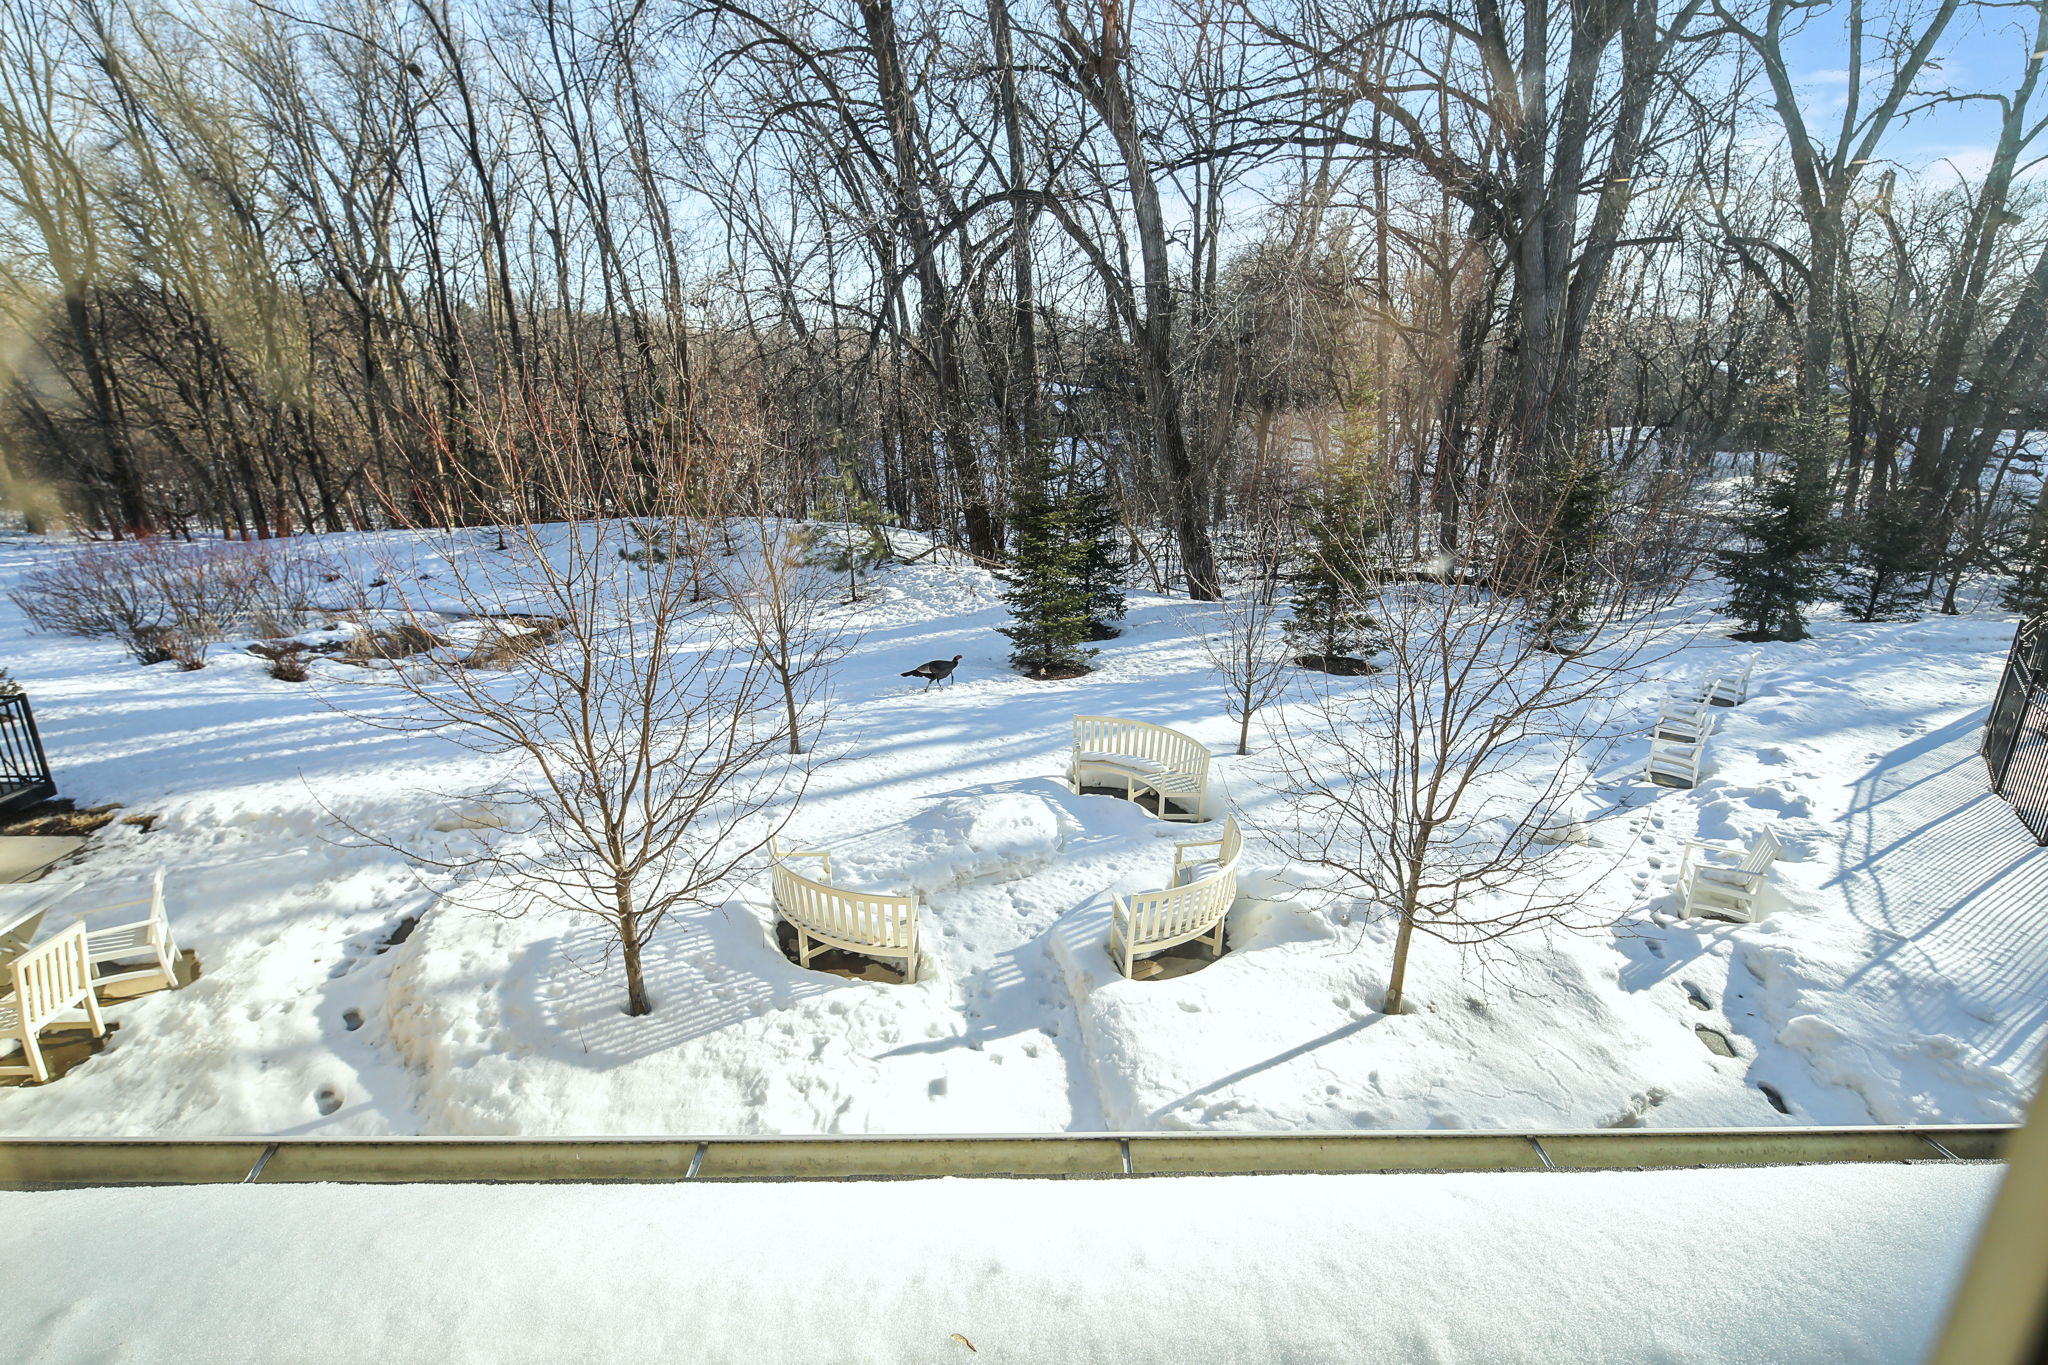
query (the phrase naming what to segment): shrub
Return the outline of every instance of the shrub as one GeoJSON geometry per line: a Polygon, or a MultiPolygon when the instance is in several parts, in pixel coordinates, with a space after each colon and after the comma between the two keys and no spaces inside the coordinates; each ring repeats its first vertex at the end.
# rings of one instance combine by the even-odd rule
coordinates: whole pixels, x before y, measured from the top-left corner
{"type": "Polygon", "coordinates": [[[266,636],[287,635],[303,629],[315,613],[314,592],[339,578],[327,562],[286,541],[251,545],[145,540],[79,547],[24,575],[7,593],[37,630],[88,637],[115,637],[143,664],[175,659],[187,669],[203,666],[207,644],[239,629],[266,636]]]}
{"type": "Polygon", "coordinates": [[[510,669],[551,642],[561,631],[563,623],[553,618],[541,618],[495,622],[495,633],[478,643],[461,661],[463,668],[493,670],[510,669]]]}
{"type": "Polygon", "coordinates": [[[303,682],[309,678],[309,665],[306,655],[307,647],[298,641],[281,640],[250,645],[249,652],[267,660],[266,673],[273,679],[291,682],[303,682]]]}
{"type": "Polygon", "coordinates": [[[88,546],[73,550],[51,563],[25,572],[7,594],[34,627],[45,632],[91,638],[109,636],[132,637],[137,630],[162,625],[166,605],[138,571],[139,554],[130,546],[88,546]]]}
{"type": "Polygon", "coordinates": [[[407,623],[395,627],[365,630],[351,638],[343,651],[343,658],[356,663],[365,663],[375,660],[396,660],[427,652],[444,646],[447,642],[421,626],[407,623]]]}
{"type": "Polygon", "coordinates": [[[181,671],[195,671],[204,667],[208,646],[207,640],[182,630],[173,629],[165,634],[163,646],[170,660],[176,663],[181,671]]]}

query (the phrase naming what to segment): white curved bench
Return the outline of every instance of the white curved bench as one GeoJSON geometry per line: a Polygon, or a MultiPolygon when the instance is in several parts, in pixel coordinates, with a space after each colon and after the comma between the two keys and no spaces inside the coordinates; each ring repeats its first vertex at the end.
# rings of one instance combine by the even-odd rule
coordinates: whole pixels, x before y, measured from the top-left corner
{"type": "Polygon", "coordinates": [[[1192,940],[1206,941],[1219,959],[1223,952],[1225,918],[1236,898],[1238,863],[1242,848],[1242,834],[1234,816],[1227,820],[1223,835],[1217,839],[1184,842],[1176,847],[1174,885],[1158,891],[1113,897],[1110,953],[1122,975],[1132,977],[1136,957],[1192,940]],[[1189,880],[1183,874],[1209,868],[1189,880]]]}
{"type": "Polygon", "coordinates": [[[1140,791],[1150,791],[1158,798],[1161,819],[1202,822],[1210,760],[1208,748],[1187,734],[1146,722],[1122,718],[1078,715],[1073,718],[1073,747],[1068,780],[1078,794],[1086,773],[1105,771],[1124,781],[1128,799],[1135,801],[1140,791]],[[1175,814],[1168,809],[1169,797],[1187,807],[1187,813],[1175,814]]]}
{"type": "Polygon", "coordinates": [[[873,957],[902,960],[905,982],[914,983],[918,972],[917,903],[913,896],[887,895],[836,888],[830,884],[831,869],[829,852],[784,850],[771,845],[773,898],[776,911],[794,930],[797,938],[799,965],[808,968],[812,957],[830,947],[873,957]],[[822,864],[823,882],[801,875],[788,865],[788,859],[815,858],[822,864]]]}
{"type": "Polygon", "coordinates": [[[0,1077],[26,1076],[40,1085],[51,1078],[37,1038],[46,1026],[81,1009],[95,1037],[105,1035],[108,1030],[95,997],[92,966],[88,955],[87,934],[83,924],[74,924],[9,962],[9,990],[0,996],[0,1038],[17,1041],[24,1058],[21,1063],[0,1063],[0,1077]]]}

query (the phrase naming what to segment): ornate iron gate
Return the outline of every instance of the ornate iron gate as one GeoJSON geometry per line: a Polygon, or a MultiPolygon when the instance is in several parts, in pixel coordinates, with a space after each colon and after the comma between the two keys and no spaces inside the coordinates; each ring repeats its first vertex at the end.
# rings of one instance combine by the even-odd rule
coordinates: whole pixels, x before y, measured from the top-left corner
{"type": "Polygon", "coordinates": [[[1992,790],[2006,799],[2038,842],[2048,846],[2048,616],[2041,616],[2020,624],[1984,733],[1981,751],[1987,763],[1992,790]]]}

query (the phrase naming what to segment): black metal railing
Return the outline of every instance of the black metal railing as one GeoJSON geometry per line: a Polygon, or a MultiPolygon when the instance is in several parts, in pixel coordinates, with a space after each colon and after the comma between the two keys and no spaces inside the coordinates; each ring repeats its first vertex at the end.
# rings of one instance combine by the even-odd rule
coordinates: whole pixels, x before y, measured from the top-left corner
{"type": "Polygon", "coordinates": [[[1987,764],[1991,789],[2009,802],[2037,842],[2048,846],[2048,616],[2040,616],[2020,624],[1986,725],[1981,750],[1987,764]]]}
{"type": "Polygon", "coordinates": [[[0,695],[0,812],[37,803],[54,795],[56,788],[27,697],[19,693],[0,695]]]}

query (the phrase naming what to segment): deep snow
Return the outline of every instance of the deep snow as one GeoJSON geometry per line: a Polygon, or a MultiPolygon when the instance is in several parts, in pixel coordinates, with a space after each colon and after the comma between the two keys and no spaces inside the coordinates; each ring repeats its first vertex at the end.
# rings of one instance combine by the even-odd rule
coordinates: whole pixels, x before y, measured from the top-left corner
{"type": "Polygon", "coordinates": [[[617,1360],[751,1362],[1031,1361],[1057,1365],[1294,1361],[1386,1361],[1480,1365],[1716,1362],[1720,1365],[1909,1365],[1932,1340],[2000,1168],[1920,1164],[1651,1172],[1220,1177],[1098,1181],[956,1180],[816,1184],[523,1186],[269,1185],[0,1193],[0,1262],[7,1265],[9,1359],[28,1365],[104,1360],[490,1362],[617,1360]]]}
{"type": "MultiPolygon", "coordinates": [[[[1004,670],[1003,611],[983,571],[927,562],[885,570],[858,616],[865,638],[838,676],[825,764],[788,830],[795,843],[830,848],[843,881],[923,894],[927,976],[907,988],[799,971],[774,949],[763,873],[721,907],[671,922],[649,960],[657,1012],[633,1021],[590,929],[541,914],[510,921],[443,904],[396,856],[353,839],[334,817],[417,847],[460,846],[459,815],[497,769],[439,738],[374,729],[322,701],[395,706],[397,693],[268,680],[258,660],[221,645],[200,673],[137,668],[113,643],[34,635],[0,602],[0,659],[29,689],[65,795],[160,815],[154,832],[110,825],[85,861],[54,871],[76,907],[115,897],[165,862],[178,937],[205,960],[200,983],[117,1007],[123,1026],[106,1051],[50,1087],[0,1090],[0,1133],[165,1134],[1008,1131],[1155,1127],[1420,1128],[2013,1120],[2048,1041],[2048,859],[1984,787],[1973,747],[2012,622],[1994,615],[1875,627],[1821,620],[1814,642],[1764,648],[1748,705],[1724,714],[1701,788],[1667,791],[1638,780],[1646,739],[1608,754],[1593,804],[1608,815],[1583,851],[1587,905],[1616,921],[1611,932],[1520,939],[1510,961],[1485,967],[1425,941],[1409,974],[1414,1014],[1379,1015],[1391,928],[1309,891],[1263,833],[1282,816],[1253,759],[1228,757],[1236,733],[1178,603],[1142,594],[1086,679],[1039,685],[1004,670]],[[1163,884],[1173,841],[1209,833],[1062,786],[1070,715],[1130,714],[1185,728],[1213,746],[1217,784],[1250,830],[1246,879],[1222,962],[1176,981],[1123,982],[1103,952],[1110,892],[1163,884]],[[1770,821],[1789,848],[1759,924],[1677,922],[1670,887],[1686,837],[1745,838],[1770,821]],[[964,652],[957,684],[921,695],[903,668],[964,652]],[[1715,1056],[1694,1030],[1703,1024],[1731,1038],[1736,1057],[1715,1056]],[[378,951],[399,921],[432,909],[404,944],[378,951]]],[[[1676,681],[1716,671],[1740,652],[1701,611],[1698,638],[1642,681],[1633,700],[1646,720],[1676,681]]],[[[376,555],[488,555],[489,535],[323,538],[367,580],[376,555]]],[[[0,584],[46,550],[18,537],[0,543],[0,584]]]]}

